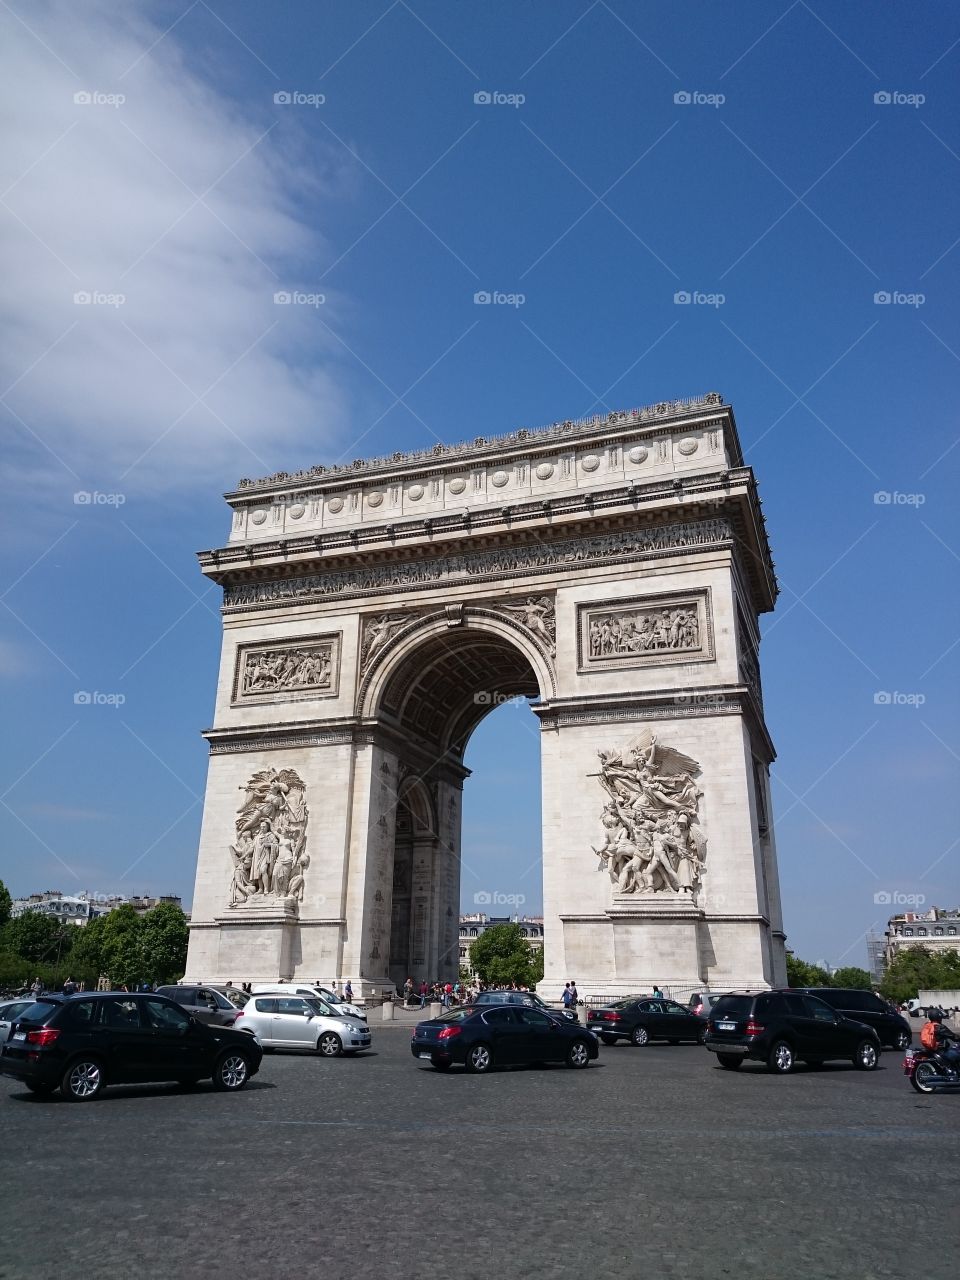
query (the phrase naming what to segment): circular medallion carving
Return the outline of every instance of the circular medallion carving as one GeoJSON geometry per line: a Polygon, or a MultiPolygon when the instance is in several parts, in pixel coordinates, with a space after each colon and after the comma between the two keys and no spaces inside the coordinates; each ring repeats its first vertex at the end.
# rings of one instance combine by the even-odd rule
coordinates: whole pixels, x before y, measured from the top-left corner
{"type": "Polygon", "coordinates": [[[412,501],[418,501],[423,497],[424,489],[422,485],[415,484],[410,487],[407,492],[408,498],[412,501]]]}
{"type": "Polygon", "coordinates": [[[449,491],[454,494],[460,494],[464,492],[466,488],[466,481],[462,478],[455,478],[449,482],[449,491]]]}
{"type": "Polygon", "coordinates": [[[680,441],[678,446],[678,451],[685,456],[690,456],[697,452],[699,445],[699,440],[689,437],[680,441]]]}
{"type": "Polygon", "coordinates": [[[384,502],[384,496],[382,492],[378,491],[373,491],[367,495],[366,501],[368,506],[373,507],[378,507],[384,502]]]}
{"type": "Polygon", "coordinates": [[[291,506],[288,510],[289,517],[294,520],[299,520],[305,514],[305,505],[298,503],[291,506]]]}
{"type": "Polygon", "coordinates": [[[266,521],[267,513],[265,510],[259,509],[253,512],[250,517],[250,522],[255,525],[261,525],[266,521]]]}
{"type": "Polygon", "coordinates": [[[509,482],[509,477],[507,473],[502,471],[498,471],[493,476],[490,483],[495,487],[500,488],[505,486],[509,482]]]}
{"type": "Polygon", "coordinates": [[[588,472],[594,472],[600,467],[600,458],[596,455],[591,454],[584,457],[581,461],[581,470],[588,472]]]}
{"type": "Polygon", "coordinates": [[[636,464],[640,464],[644,462],[650,454],[647,448],[638,446],[630,449],[627,455],[630,461],[636,464]]]}
{"type": "Polygon", "coordinates": [[[535,474],[540,480],[547,480],[554,474],[554,466],[549,463],[542,463],[537,466],[535,474]]]}
{"type": "Polygon", "coordinates": [[[329,500],[327,504],[327,508],[329,512],[336,514],[342,511],[344,506],[343,499],[336,497],[329,500]]]}

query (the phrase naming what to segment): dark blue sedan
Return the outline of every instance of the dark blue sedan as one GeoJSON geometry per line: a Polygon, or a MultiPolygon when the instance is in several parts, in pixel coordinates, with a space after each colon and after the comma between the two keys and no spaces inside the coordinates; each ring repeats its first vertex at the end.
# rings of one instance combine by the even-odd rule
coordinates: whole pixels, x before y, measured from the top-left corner
{"type": "Polygon", "coordinates": [[[496,1067],[561,1062],[572,1068],[586,1068],[599,1054],[598,1038],[578,1024],[567,1022],[531,1007],[482,1005],[456,1008],[440,1017],[421,1022],[415,1028],[410,1048],[413,1056],[442,1071],[458,1063],[472,1073],[487,1073],[496,1067]]]}

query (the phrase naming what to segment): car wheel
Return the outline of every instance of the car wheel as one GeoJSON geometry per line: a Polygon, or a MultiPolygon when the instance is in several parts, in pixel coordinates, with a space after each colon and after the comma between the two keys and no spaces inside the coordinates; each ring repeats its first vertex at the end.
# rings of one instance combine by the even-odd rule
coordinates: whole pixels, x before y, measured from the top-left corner
{"type": "Polygon", "coordinates": [[[91,1101],[101,1092],[104,1084],[104,1073],[100,1062],[91,1058],[81,1058],[73,1063],[66,1069],[60,1085],[61,1092],[68,1101],[76,1102],[91,1101]]]}
{"type": "Polygon", "coordinates": [[[793,1068],[795,1059],[793,1050],[790,1044],[784,1040],[777,1040],[772,1047],[768,1059],[767,1066],[770,1071],[780,1074],[789,1073],[793,1068]]]}
{"type": "Polygon", "coordinates": [[[466,1068],[473,1073],[486,1073],[493,1069],[493,1054],[487,1045],[480,1043],[471,1047],[466,1056],[466,1068]]]}
{"type": "Polygon", "coordinates": [[[610,1046],[617,1044],[617,1037],[610,1035],[601,1035],[600,1038],[603,1044],[610,1046]]]}
{"type": "Polygon", "coordinates": [[[24,1082],[27,1088],[32,1092],[39,1095],[43,1095],[50,1094],[56,1086],[44,1081],[32,1081],[28,1080],[24,1082]]]}
{"type": "Polygon", "coordinates": [[[435,1070],[443,1072],[450,1070],[452,1064],[448,1061],[444,1061],[436,1059],[431,1059],[431,1064],[435,1070]]]}
{"type": "Polygon", "coordinates": [[[920,1093],[929,1094],[935,1092],[936,1087],[932,1082],[937,1075],[937,1070],[930,1061],[921,1061],[916,1065],[910,1078],[912,1086],[920,1093]]]}
{"type": "Polygon", "coordinates": [[[912,1041],[912,1037],[911,1033],[904,1029],[899,1032],[895,1039],[893,1047],[898,1050],[902,1051],[907,1049],[910,1045],[912,1041]]]}
{"type": "Polygon", "coordinates": [[[728,1070],[737,1070],[742,1066],[743,1058],[737,1055],[725,1054],[720,1053],[716,1056],[721,1067],[728,1070]]]}
{"type": "Polygon", "coordinates": [[[860,1070],[869,1071],[875,1070],[879,1064],[879,1048],[873,1040],[864,1039],[858,1045],[853,1058],[854,1065],[860,1070]]]}
{"type": "Polygon", "coordinates": [[[642,1026],[636,1026],[631,1034],[631,1043],[636,1047],[642,1047],[648,1044],[649,1040],[649,1034],[646,1028],[642,1026]]]}
{"type": "Polygon", "coordinates": [[[339,1036],[335,1033],[331,1032],[325,1032],[319,1038],[317,1044],[317,1050],[322,1056],[331,1057],[339,1056],[342,1052],[342,1043],[339,1036]]]}
{"type": "Polygon", "coordinates": [[[212,1080],[214,1088],[223,1091],[235,1091],[243,1088],[248,1082],[250,1073],[247,1060],[242,1053],[235,1051],[228,1051],[218,1058],[213,1071],[212,1080]]]}
{"type": "Polygon", "coordinates": [[[566,1065],[571,1068],[580,1069],[587,1067],[590,1060],[589,1045],[585,1040],[577,1039],[571,1046],[566,1056],[566,1065]]]}

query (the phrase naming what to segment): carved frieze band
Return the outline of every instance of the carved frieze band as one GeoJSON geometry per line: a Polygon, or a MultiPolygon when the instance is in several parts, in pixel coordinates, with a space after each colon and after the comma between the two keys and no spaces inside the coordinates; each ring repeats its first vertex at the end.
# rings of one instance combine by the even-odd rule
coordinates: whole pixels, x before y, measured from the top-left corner
{"type": "Polygon", "coordinates": [[[715,657],[710,589],[705,588],[692,591],[668,593],[583,604],[578,607],[578,669],[582,672],[601,669],[713,661],[715,657]]]}
{"type": "Polygon", "coordinates": [[[549,545],[539,542],[422,560],[226,586],[224,596],[224,612],[268,606],[281,602],[365,595],[380,591],[442,586],[478,578],[493,579],[533,572],[570,569],[581,565],[660,556],[679,550],[708,547],[733,542],[734,534],[730,520],[717,517],[701,520],[558,541],[549,545]]]}
{"type": "Polygon", "coordinates": [[[240,705],[335,697],[338,693],[341,634],[305,637],[281,645],[276,642],[238,646],[232,696],[232,705],[240,705]]]}

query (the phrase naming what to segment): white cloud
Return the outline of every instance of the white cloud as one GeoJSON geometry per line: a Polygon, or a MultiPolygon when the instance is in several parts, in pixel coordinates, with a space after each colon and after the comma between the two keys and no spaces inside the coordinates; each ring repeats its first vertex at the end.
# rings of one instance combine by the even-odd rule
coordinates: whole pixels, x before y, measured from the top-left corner
{"type": "MultiPolygon", "coordinates": [[[[0,321],[0,392],[26,425],[7,417],[7,437],[18,441],[21,479],[32,486],[40,475],[93,487],[156,488],[198,480],[234,480],[321,457],[344,413],[332,370],[332,342],[312,307],[274,305],[275,290],[322,290],[309,275],[319,247],[312,224],[341,181],[329,153],[297,154],[299,123],[290,108],[274,107],[270,89],[244,107],[219,93],[189,68],[177,42],[189,40],[189,20],[155,44],[164,29],[135,7],[92,0],[81,7],[53,0],[18,7],[21,21],[2,6],[3,66],[0,84],[8,136],[0,177],[8,265],[0,321]],[[74,303],[80,293],[125,296],[123,305],[74,303]],[[74,102],[77,93],[125,96],[122,104],[74,102]],[[193,402],[213,384],[204,407],[193,402]],[[309,223],[301,211],[309,199],[309,223]]],[[[328,289],[323,318],[329,321],[335,300],[328,289]]]]}

